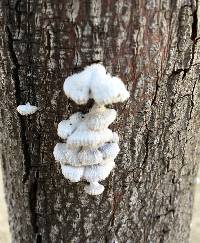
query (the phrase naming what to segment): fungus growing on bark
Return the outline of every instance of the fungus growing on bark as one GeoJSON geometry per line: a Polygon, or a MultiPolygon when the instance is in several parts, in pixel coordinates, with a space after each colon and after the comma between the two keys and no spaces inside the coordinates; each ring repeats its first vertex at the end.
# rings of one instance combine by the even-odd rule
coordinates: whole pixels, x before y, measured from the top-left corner
{"type": "Polygon", "coordinates": [[[63,88],[66,95],[78,104],[86,104],[91,97],[95,102],[100,105],[105,105],[124,101],[129,98],[129,94],[120,78],[116,77],[112,77],[111,75],[106,72],[105,67],[100,64],[93,64],[87,67],[82,71],[80,73],[74,74],[70,76],[65,80],[63,88]]]}
{"type": "Polygon", "coordinates": [[[85,192],[92,195],[97,195],[102,193],[105,187],[97,182],[104,180],[108,176],[115,165],[114,159],[115,159],[120,150],[118,145],[119,139],[118,135],[107,127],[116,119],[116,110],[105,107],[105,105],[118,102],[122,102],[128,98],[129,94],[121,80],[106,73],[105,67],[99,64],[94,64],[87,67],[81,72],[73,75],[67,78],[64,83],[64,90],[66,95],[78,104],[86,104],[91,97],[95,103],[88,113],[83,115],[80,111],[70,116],[68,120],[61,121],[58,125],[58,136],[65,140],[65,143],[58,143],[54,149],[54,154],[55,160],[60,162],[63,176],[73,182],[77,182],[81,180],[86,180],[90,184],[85,186],[85,192]]]}
{"type": "Polygon", "coordinates": [[[61,137],[63,139],[67,139],[69,135],[71,135],[74,130],[76,129],[80,122],[83,118],[83,114],[80,112],[78,112],[70,116],[68,120],[62,120],[58,125],[57,133],[59,137],[61,137]]]}
{"type": "Polygon", "coordinates": [[[30,115],[36,112],[38,109],[37,107],[32,105],[28,102],[29,103],[27,103],[24,105],[20,105],[17,107],[17,111],[22,115],[30,115]]]}

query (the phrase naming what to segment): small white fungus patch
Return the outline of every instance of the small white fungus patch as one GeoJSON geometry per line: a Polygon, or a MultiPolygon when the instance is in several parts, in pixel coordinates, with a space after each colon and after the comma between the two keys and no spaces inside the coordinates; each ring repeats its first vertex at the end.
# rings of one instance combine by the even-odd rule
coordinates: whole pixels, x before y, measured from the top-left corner
{"type": "Polygon", "coordinates": [[[37,107],[32,105],[28,102],[29,103],[27,103],[24,105],[20,105],[17,107],[17,111],[22,115],[30,115],[36,112],[38,109],[37,107]]]}

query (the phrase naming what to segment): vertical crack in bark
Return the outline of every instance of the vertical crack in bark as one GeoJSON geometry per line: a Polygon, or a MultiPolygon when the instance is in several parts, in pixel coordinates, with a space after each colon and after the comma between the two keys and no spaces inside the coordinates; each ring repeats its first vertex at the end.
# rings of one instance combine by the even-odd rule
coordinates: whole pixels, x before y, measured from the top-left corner
{"type": "MultiPolygon", "coordinates": [[[[192,27],[191,40],[194,42],[192,43],[191,58],[189,63],[189,67],[188,68],[173,70],[170,76],[171,77],[179,73],[183,72],[182,81],[186,76],[187,74],[190,70],[193,65],[194,57],[195,53],[195,49],[196,43],[198,39],[197,37],[198,25],[198,21],[197,8],[193,11],[193,18],[192,27]]],[[[186,5],[184,6],[182,7],[188,7],[192,8],[192,5],[186,5]]],[[[197,2],[197,6],[198,6],[198,0],[197,2]]]]}
{"type": "MultiPolygon", "coordinates": [[[[197,40],[198,22],[197,9],[197,8],[193,11],[193,16],[192,29],[191,40],[193,41],[192,50],[192,55],[189,67],[189,69],[192,67],[194,59],[195,51],[196,44],[197,40]]],[[[198,0],[197,2],[197,6],[198,8],[198,0]]]]}
{"type": "Polygon", "coordinates": [[[145,145],[144,143],[145,147],[145,154],[142,164],[143,166],[146,162],[149,154],[149,143],[150,135],[150,131],[147,126],[147,125],[146,123],[147,134],[146,132],[145,145]]]}
{"type": "Polygon", "coordinates": [[[16,15],[17,21],[18,27],[17,25],[18,29],[18,35],[19,37],[21,26],[21,15],[20,6],[21,0],[17,0],[15,4],[15,10],[17,14],[16,15]]]}
{"type": "Polygon", "coordinates": [[[191,119],[192,117],[192,114],[194,106],[194,93],[197,82],[197,79],[194,84],[192,89],[191,100],[191,105],[189,117],[188,124],[191,119]]]}
{"type": "MultiPolygon", "coordinates": [[[[196,1],[197,7],[193,13],[193,18],[192,29],[192,33],[191,38],[193,42],[192,49],[192,55],[190,63],[190,65],[189,70],[192,67],[195,55],[195,50],[197,41],[198,41],[197,37],[198,25],[198,18],[197,11],[198,5],[198,1],[196,1]]],[[[190,111],[189,120],[189,122],[192,116],[192,112],[194,107],[194,93],[197,81],[197,79],[196,79],[193,86],[192,90],[191,99],[191,107],[190,111]]]]}
{"type": "MultiPolygon", "coordinates": [[[[15,96],[17,107],[21,102],[21,95],[20,84],[19,71],[20,67],[16,54],[14,50],[13,43],[13,37],[11,32],[8,26],[6,26],[6,31],[8,39],[8,48],[10,55],[10,57],[14,67],[12,69],[12,77],[14,81],[15,85],[15,96]]],[[[26,124],[25,119],[21,116],[19,116],[20,126],[21,144],[24,156],[24,165],[23,163],[24,168],[24,172],[22,182],[23,180],[23,184],[25,184],[29,176],[30,172],[30,161],[31,161],[29,144],[26,137],[26,124]]]]}
{"type": "Polygon", "coordinates": [[[46,32],[47,44],[46,42],[47,55],[47,59],[50,59],[51,55],[51,35],[48,29],[46,32]]]}
{"type": "Polygon", "coordinates": [[[36,233],[38,231],[36,223],[37,221],[37,212],[36,214],[37,203],[36,198],[38,185],[37,182],[38,172],[36,172],[35,177],[36,178],[32,178],[29,190],[29,201],[30,211],[35,213],[33,215],[31,218],[31,223],[33,227],[34,232],[36,233]]]}
{"type": "Polygon", "coordinates": [[[158,83],[159,79],[158,71],[157,73],[157,77],[155,87],[155,91],[154,96],[151,103],[151,106],[153,106],[156,100],[158,92],[159,87],[158,83]]]}
{"type": "Polygon", "coordinates": [[[18,62],[18,60],[16,54],[14,50],[13,43],[13,37],[9,27],[7,25],[6,27],[6,31],[8,39],[8,48],[10,55],[11,60],[14,67],[12,69],[12,77],[15,83],[15,94],[17,106],[18,104],[19,106],[21,99],[20,85],[19,72],[20,66],[18,62]]]}
{"type": "Polygon", "coordinates": [[[34,177],[33,175],[30,181],[29,194],[29,204],[31,216],[30,221],[31,219],[31,224],[33,228],[33,231],[35,235],[36,243],[41,243],[42,241],[42,235],[37,232],[39,232],[38,228],[37,219],[38,221],[37,204],[37,198],[38,184],[39,172],[38,169],[35,173],[34,177]]]}
{"type": "Polygon", "coordinates": [[[193,10],[193,18],[192,29],[191,40],[195,41],[197,36],[197,32],[198,22],[197,10],[196,8],[194,12],[193,10]]]}

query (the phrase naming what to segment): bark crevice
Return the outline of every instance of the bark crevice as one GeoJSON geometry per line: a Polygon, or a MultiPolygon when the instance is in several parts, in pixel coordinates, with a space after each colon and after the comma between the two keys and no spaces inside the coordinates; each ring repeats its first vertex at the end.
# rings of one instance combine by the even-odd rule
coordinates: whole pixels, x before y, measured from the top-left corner
{"type": "MultiPolygon", "coordinates": [[[[17,55],[15,52],[13,44],[13,38],[12,33],[9,27],[7,26],[6,25],[6,30],[8,41],[8,48],[10,55],[11,60],[14,67],[12,69],[12,76],[15,86],[15,92],[16,104],[17,106],[21,104],[21,96],[20,79],[19,74],[20,66],[18,60],[17,55]]],[[[26,136],[26,122],[25,120],[26,118],[19,115],[20,126],[21,142],[22,149],[24,156],[24,170],[23,179],[22,177],[23,184],[25,184],[28,178],[30,173],[30,169],[31,165],[30,164],[31,158],[29,146],[29,143],[26,136]]]]}

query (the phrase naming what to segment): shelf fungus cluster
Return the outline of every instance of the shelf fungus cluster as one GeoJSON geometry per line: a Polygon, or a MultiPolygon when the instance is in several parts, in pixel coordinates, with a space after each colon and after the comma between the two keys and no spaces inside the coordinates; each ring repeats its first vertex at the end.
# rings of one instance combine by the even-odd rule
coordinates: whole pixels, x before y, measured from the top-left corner
{"type": "Polygon", "coordinates": [[[116,119],[116,110],[105,107],[105,105],[125,101],[129,96],[129,94],[121,80],[108,74],[103,66],[99,64],[94,64],[87,67],[81,72],[73,75],[67,78],[64,83],[64,91],[66,95],[78,104],[86,104],[90,98],[94,100],[94,104],[88,113],[85,114],[78,112],[70,116],[68,120],[61,121],[58,125],[58,136],[65,140],[65,142],[56,144],[54,151],[55,160],[60,162],[63,175],[72,182],[77,182],[81,180],[85,180],[90,183],[84,187],[87,194],[96,195],[103,193],[104,186],[98,183],[103,180],[108,176],[115,165],[114,159],[115,159],[120,150],[118,145],[119,139],[118,135],[107,127],[116,119]]]}

